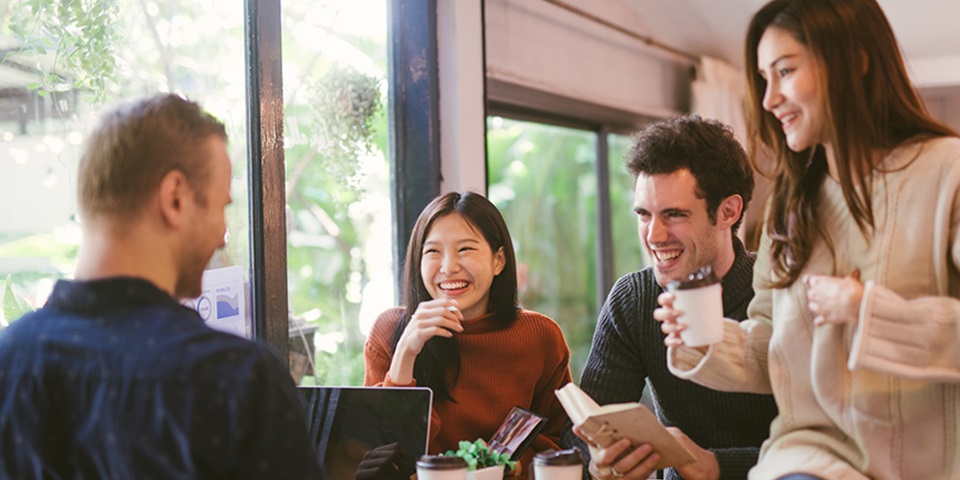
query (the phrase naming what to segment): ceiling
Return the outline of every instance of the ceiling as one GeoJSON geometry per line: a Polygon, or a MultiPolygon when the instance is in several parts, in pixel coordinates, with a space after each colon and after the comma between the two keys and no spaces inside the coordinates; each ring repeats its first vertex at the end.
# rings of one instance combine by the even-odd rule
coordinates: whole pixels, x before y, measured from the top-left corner
{"type": "MultiPolygon", "coordinates": [[[[743,36],[750,18],[768,0],[626,0],[646,25],[650,36],[666,44],[696,56],[707,55],[722,59],[738,67],[743,67],[742,50],[743,36]]],[[[960,0],[878,0],[892,25],[907,59],[914,82],[919,86],[928,88],[960,86],[960,0]]]]}

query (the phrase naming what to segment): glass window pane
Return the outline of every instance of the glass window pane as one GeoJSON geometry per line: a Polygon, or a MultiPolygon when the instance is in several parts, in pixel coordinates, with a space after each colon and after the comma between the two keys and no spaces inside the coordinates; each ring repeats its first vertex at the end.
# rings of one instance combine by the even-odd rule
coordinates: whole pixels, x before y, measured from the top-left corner
{"type": "Polygon", "coordinates": [[[363,346],[366,334],[378,313],[397,303],[394,297],[388,152],[386,58],[387,6],[385,0],[287,0],[282,4],[286,185],[288,213],[288,288],[290,307],[290,329],[291,371],[300,384],[361,385],[363,380],[363,346]]]}
{"type": "Polygon", "coordinates": [[[639,239],[637,217],[633,210],[634,192],[634,180],[624,165],[625,160],[632,144],[631,136],[609,134],[608,140],[610,182],[611,223],[613,250],[613,273],[615,279],[634,271],[641,270],[650,264],[639,239]]]}
{"type": "MultiPolygon", "coordinates": [[[[230,139],[229,152],[233,161],[233,204],[227,209],[228,244],[214,256],[208,268],[241,266],[232,270],[238,283],[248,283],[249,261],[245,84],[243,3],[231,1],[173,3],[159,0],[119,0],[115,2],[78,2],[76,10],[53,10],[57,2],[40,2],[36,11],[30,7],[37,2],[12,2],[0,24],[0,48],[8,54],[0,57],[0,269],[0,280],[10,279],[4,305],[22,303],[32,309],[44,304],[55,280],[72,276],[80,238],[75,192],[78,157],[84,135],[103,110],[122,101],[164,91],[176,92],[196,101],[226,124],[230,139]]],[[[247,313],[247,319],[232,313],[218,318],[216,309],[207,310],[208,320],[249,335],[249,299],[236,298],[233,307],[247,313]]],[[[7,308],[3,318],[11,322],[20,308],[7,308]]]]}
{"type": "Polygon", "coordinates": [[[524,307],[550,316],[561,326],[571,349],[571,372],[578,379],[588,354],[598,311],[596,293],[596,175],[595,171],[597,135],[592,132],[490,116],[487,122],[489,197],[502,211],[515,244],[520,280],[520,298],[524,307]]]}

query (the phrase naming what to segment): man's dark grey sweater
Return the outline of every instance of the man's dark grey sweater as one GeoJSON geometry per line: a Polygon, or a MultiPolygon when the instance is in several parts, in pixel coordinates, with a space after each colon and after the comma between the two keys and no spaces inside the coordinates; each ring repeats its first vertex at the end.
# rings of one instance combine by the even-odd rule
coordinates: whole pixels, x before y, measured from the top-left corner
{"type": "MultiPolygon", "coordinates": [[[[656,282],[652,267],[623,276],[617,281],[601,310],[588,360],[581,378],[580,387],[601,405],[637,401],[641,398],[646,379],[649,383],[658,418],[666,425],[679,428],[701,447],[710,450],[716,455],[721,471],[721,479],[744,479],[751,467],[756,464],[760,445],[769,435],[769,424],[778,412],[772,396],[764,395],[718,392],[676,377],[668,371],[664,335],[651,315],[658,306],[657,298],[664,289],[656,282]]],[[[753,255],[746,252],[740,240],[734,238],[735,258],[732,269],[722,279],[724,314],[728,319],[745,320],[747,306],[754,294],[752,284],[753,255]]],[[[582,450],[589,454],[584,444],[569,431],[569,422],[564,434],[565,446],[579,445],[582,450]]],[[[672,470],[667,470],[667,478],[681,478],[672,470]]]]}

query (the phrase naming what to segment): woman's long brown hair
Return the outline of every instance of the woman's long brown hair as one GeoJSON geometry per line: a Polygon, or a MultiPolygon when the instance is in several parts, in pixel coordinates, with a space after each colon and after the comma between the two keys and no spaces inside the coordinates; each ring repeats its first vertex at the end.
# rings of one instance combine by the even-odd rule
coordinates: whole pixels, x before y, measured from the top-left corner
{"type": "Polygon", "coordinates": [[[766,229],[770,238],[774,288],[783,288],[795,282],[809,259],[816,238],[820,236],[833,248],[817,217],[817,202],[821,186],[828,173],[825,150],[817,144],[803,151],[793,152],[787,146],[780,122],[762,107],[767,82],[758,72],[757,46],[767,28],[783,29],[808,48],[819,63],[821,75],[820,82],[827,137],[831,139],[837,160],[838,180],[851,215],[864,235],[870,235],[875,226],[871,178],[878,166],[878,152],[886,152],[916,136],[956,136],[954,131],[929,116],[918,94],[909,82],[899,47],[889,23],[875,0],[773,0],[756,13],[749,26],[745,44],[745,64],[747,87],[746,107],[750,157],[759,171],[764,171],[760,158],[772,157],[774,185],[766,222],[766,229]]]}

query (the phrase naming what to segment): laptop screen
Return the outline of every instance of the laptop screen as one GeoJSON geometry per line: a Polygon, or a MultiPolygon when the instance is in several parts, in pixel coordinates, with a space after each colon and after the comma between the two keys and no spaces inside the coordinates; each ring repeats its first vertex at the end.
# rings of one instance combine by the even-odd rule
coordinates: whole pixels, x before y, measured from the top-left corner
{"type": "Polygon", "coordinates": [[[432,390],[424,387],[400,388],[378,387],[350,387],[302,386],[298,388],[303,400],[307,418],[309,435],[314,442],[325,480],[353,480],[358,466],[366,453],[378,447],[395,443],[406,455],[415,460],[427,452],[429,422],[432,403],[432,390]]]}

